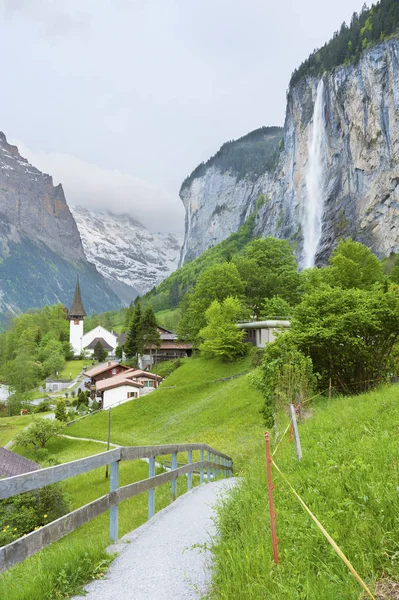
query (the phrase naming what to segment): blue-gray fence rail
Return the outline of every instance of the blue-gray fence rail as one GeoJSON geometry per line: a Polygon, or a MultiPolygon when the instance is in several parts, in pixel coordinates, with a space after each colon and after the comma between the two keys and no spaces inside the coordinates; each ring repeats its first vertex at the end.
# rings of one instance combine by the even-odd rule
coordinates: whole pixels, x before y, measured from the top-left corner
{"type": "Polygon", "coordinates": [[[105,512],[110,510],[110,538],[114,543],[118,538],[118,503],[144,492],[148,492],[148,519],[155,514],[155,488],[172,481],[172,499],[176,499],[176,481],[179,476],[187,476],[187,488],[192,489],[192,472],[199,472],[201,485],[204,481],[204,471],[209,483],[212,469],[214,479],[218,473],[227,477],[233,474],[233,461],[230,457],[204,444],[178,444],[174,445],[121,447],[92,456],[67,463],[0,480],[0,499],[5,499],[24,492],[32,491],[53,483],[59,482],[109,464],[110,468],[110,492],[105,495],[22,537],[7,545],[0,548],[0,573],[15,565],[105,512]],[[119,463],[123,460],[149,459],[149,478],[119,487],[119,463]],[[155,475],[156,457],[172,454],[171,470],[155,475]],[[179,467],[177,460],[177,453],[188,452],[187,463],[179,467]],[[193,463],[193,451],[200,451],[200,461],[193,463]],[[208,458],[204,461],[204,450],[208,458]]]}

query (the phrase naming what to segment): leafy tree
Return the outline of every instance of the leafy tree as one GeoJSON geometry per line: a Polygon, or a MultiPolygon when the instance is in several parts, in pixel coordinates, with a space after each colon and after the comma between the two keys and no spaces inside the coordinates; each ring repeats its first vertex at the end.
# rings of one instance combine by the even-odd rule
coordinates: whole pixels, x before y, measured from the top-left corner
{"type": "Polygon", "coordinates": [[[133,317],[126,338],[124,346],[124,353],[128,359],[135,358],[143,352],[144,340],[143,332],[142,327],[142,310],[140,302],[137,302],[134,311],[133,317]]]}
{"type": "Polygon", "coordinates": [[[65,359],[64,354],[60,353],[54,353],[45,360],[43,364],[43,369],[46,376],[55,375],[60,373],[64,369],[65,365],[65,359]]]}
{"type": "Polygon", "coordinates": [[[376,289],[370,291],[357,289],[346,289],[323,287],[306,296],[296,309],[289,334],[299,349],[311,358],[315,369],[322,377],[323,386],[327,386],[329,377],[344,393],[352,393],[366,390],[385,378],[390,369],[390,358],[392,349],[399,338],[399,293],[393,289],[386,292],[376,289]]]}
{"type": "Polygon", "coordinates": [[[277,295],[269,299],[266,299],[262,306],[261,319],[279,319],[283,318],[285,319],[289,318],[292,313],[292,307],[284,299],[277,295]]]}
{"type": "Polygon", "coordinates": [[[98,341],[95,345],[93,352],[93,358],[98,361],[101,362],[105,360],[108,354],[108,353],[105,349],[101,343],[101,341],[98,341]]]}
{"type": "Polygon", "coordinates": [[[66,404],[64,400],[60,399],[61,400],[58,400],[56,404],[55,415],[55,419],[56,419],[61,422],[65,422],[68,420],[66,408],[66,404]]]}
{"type": "Polygon", "coordinates": [[[242,297],[244,290],[244,286],[236,266],[232,263],[225,262],[220,264],[214,265],[205,270],[199,277],[194,291],[188,299],[188,302],[182,305],[182,317],[179,326],[179,335],[184,338],[192,339],[196,338],[201,328],[205,326],[206,322],[205,312],[215,299],[220,303],[228,297],[242,297]]]}
{"type": "Polygon", "coordinates": [[[376,283],[381,283],[384,278],[383,267],[379,261],[365,245],[348,239],[340,242],[330,258],[331,269],[329,270],[328,277],[332,285],[338,285],[346,289],[354,288],[365,289],[369,289],[376,283]]]}
{"type": "Polygon", "coordinates": [[[2,376],[7,383],[17,392],[21,393],[30,390],[36,386],[38,382],[42,379],[44,374],[41,363],[35,360],[31,356],[21,352],[14,360],[7,361],[2,368],[2,376]]]}
{"type": "Polygon", "coordinates": [[[44,448],[50,438],[62,432],[65,426],[65,424],[57,420],[51,420],[43,418],[37,418],[28,427],[16,435],[15,440],[17,444],[26,447],[30,445],[37,447],[44,448]]]}
{"type": "Polygon", "coordinates": [[[219,357],[228,361],[243,355],[247,352],[247,346],[242,342],[246,332],[237,328],[236,324],[242,313],[242,306],[237,298],[228,297],[221,302],[215,299],[207,310],[205,315],[207,324],[199,333],[199,336],[202,341],[199,347],[200,351],[205,355],[219,357]]]}

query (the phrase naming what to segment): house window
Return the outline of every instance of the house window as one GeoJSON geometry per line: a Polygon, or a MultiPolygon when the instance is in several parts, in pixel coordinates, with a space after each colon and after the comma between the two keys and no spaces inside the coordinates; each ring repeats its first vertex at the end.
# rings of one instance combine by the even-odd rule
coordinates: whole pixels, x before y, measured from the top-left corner
{"type": "Polygon", "coordinates": [[[115,368],[113,368],[111,372],[113,374],[111,375],[116,375],[117,373],[117,369],[115,368]]]}
{"type": "Polygon", "coordinates": [[[154,386],[154,385],[153,381],[144,381],[143,384],[144,382],[144,387],[146,387],[153,388],[154,386]]]}
{"type": "Polygon", "coordinates": [[[137,392],[127,392],[127,397],[128,399],[133,398],[137,398],[138,396],[137,397],[137,392]]]}

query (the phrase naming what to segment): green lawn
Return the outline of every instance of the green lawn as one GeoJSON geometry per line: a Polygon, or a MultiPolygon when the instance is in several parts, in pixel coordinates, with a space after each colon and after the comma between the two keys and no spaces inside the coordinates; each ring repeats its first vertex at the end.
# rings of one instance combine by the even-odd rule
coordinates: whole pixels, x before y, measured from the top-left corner
{"type": "MultiPolygon", "coordinates": [[[[298,464],[293,444],[286,439],[281,445],[275,457],[276,463],[341,548],[360,575],[371,586],[384,576],[399,581],[399,449],[398,441],[399,413],[399,386],[391,386],[362,396],[318,401],[312,408],[313,415],[299,425],[303,459],[298,464]]],[[[277,516],[277,536],[281,541],[279,545],[280,561],[278,567],[273,564],[269,522],[269,514],[263,443],[258,443],[244,479],[221,511],[220,519],[221,541],[215,548],[215,576],[212,598],[257,599],[272,598],[276,600],[291,598],[299,600],[353,600],[363,598],[361,587],[313,523],[277,472],[273,468],[275,509],[277,516]]]]}
{"type": "Polygon", "coordinates": [[[62,372],[59,373],[59,379],[71,380],[78,376],[82,370],[91,367],[92,361],[88,359],[82,360],[75,360],[67,361],[66,365],[62,372]]]}

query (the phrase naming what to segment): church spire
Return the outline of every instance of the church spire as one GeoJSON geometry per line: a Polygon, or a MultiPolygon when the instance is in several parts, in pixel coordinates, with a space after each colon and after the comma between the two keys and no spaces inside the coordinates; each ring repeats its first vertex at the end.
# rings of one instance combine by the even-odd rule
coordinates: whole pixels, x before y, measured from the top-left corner
{"type": "Polygon", "coordinates": [[[87,316],[83,306],[80,289],[79,278],[79,274],[77,277],[77,281],[72,305],[68,312],[68,318],[73,319],[83,319],[84,316],[87,316]]]}

